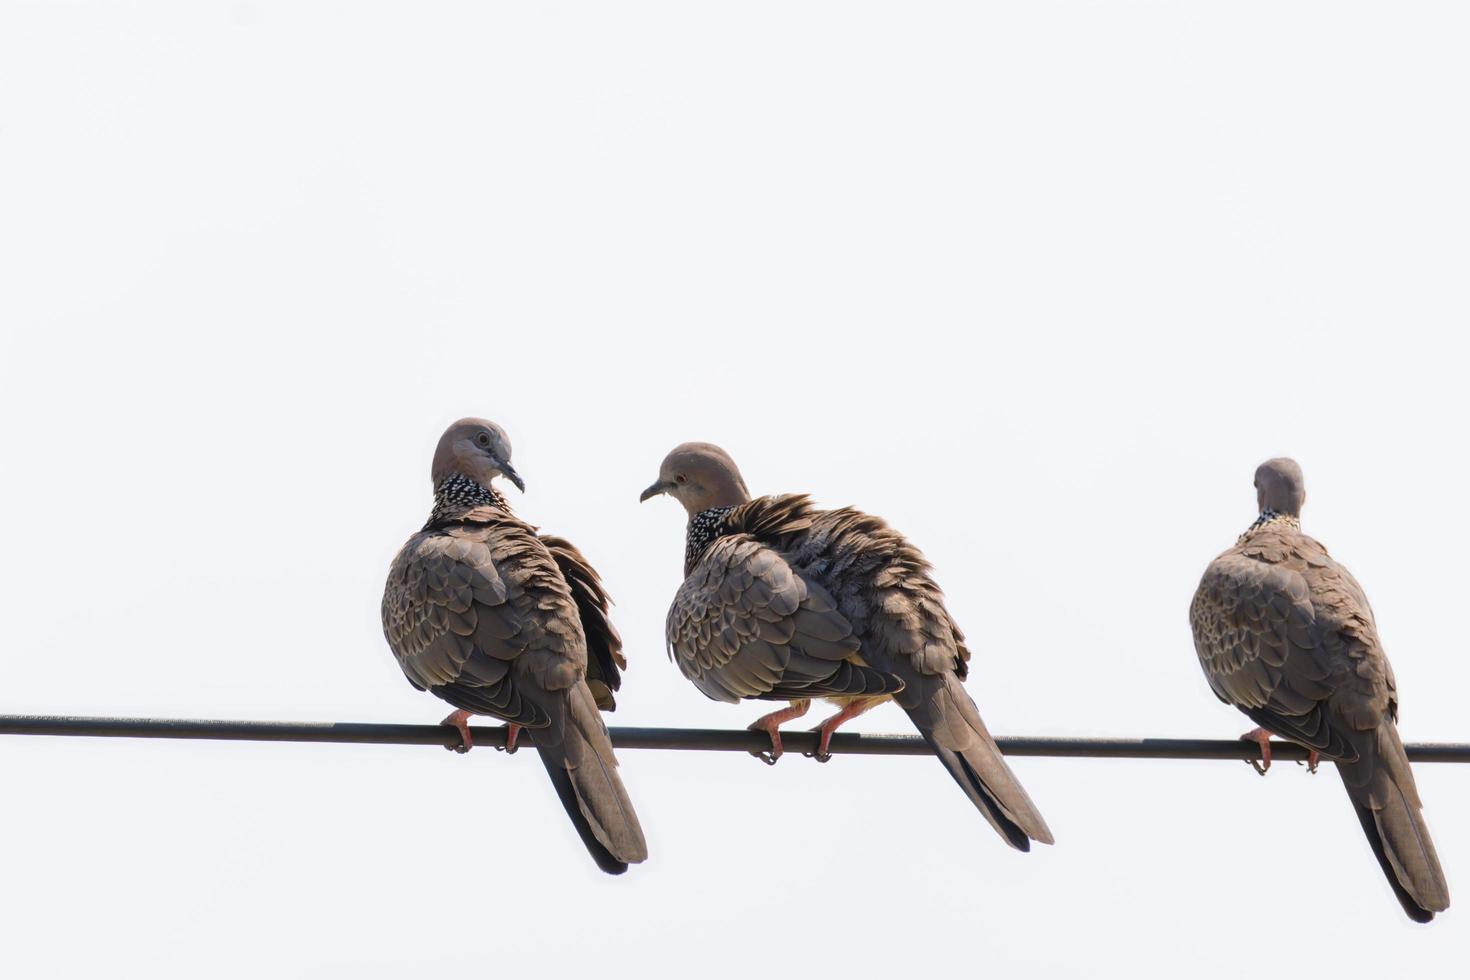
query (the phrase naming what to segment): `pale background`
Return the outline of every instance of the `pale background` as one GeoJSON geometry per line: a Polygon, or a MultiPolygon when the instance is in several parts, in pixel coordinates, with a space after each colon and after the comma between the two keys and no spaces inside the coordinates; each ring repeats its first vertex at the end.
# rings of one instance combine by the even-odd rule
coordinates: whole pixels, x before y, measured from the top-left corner
{"type": "MultiPolygon", "coordinates": [[[[1185,619],[1198,573],[1254,516],[1252,468],[1268,455],[1294,453],[1308,474],[1306,526],[1352,568],[1371,594],[1400,683],[1407,740],[1470,740],[1465,647],[1467,232],[1470,225],[1469,14],[1462,4],[881,3],[217,4],[4,3],[0,24],[0,519],[0,712],[435,722],[447,708],[404,682],[381,637],[377,604],[389,559],[428,513],[428,455],[446,422],[479,413],[507,426],[530,491],[513,502],[527,519],[576,540],[609,580],[631,663],[615,724],[743,726],[762,709],[708,703],[665,660],[661,624],[680,569],[683,517],[673,502],[635,503],[667,448],[692,437],[726,445],[757,493],[804,490],[883,514],[926,550],[977,653],[970,688],[997,734],[1229,737],[1249,726],[1207,691],[1185,619]]],[[[530,753],[0,737],[0,967],[8,977],[830,976],[1271,975],[1460,975],[1470,951],[1470,766],[1416,769],[1457,906],[1427,929],[1401,916],[1330,769],[1313,778],[1288,763],[1261,780],[1237,762],[1015,761],[1060,843],[1025,856],[1006,849],[931,760],[790,757],[772,770],[745,756],[625,751],[622,766],[654,856],[619,880],[594,871],[530,753]]],[[[903,732],[908,722],[890,706],[855,727],[903,732]]]]}

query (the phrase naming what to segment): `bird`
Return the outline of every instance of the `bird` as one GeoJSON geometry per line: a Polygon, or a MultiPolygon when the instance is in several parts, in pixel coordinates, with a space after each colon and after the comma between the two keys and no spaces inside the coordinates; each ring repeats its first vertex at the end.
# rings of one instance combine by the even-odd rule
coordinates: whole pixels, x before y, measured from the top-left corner
{"type": "Polygon", "coordinates": [[[464,418],[450,425],[438,442],[431,468],[435,502],[426,524],[401,548],[390,568],[381,606],[384,637],[413,687],[431,692],[457,709],[442,722],[458,729],[461,753],[474,746],[468,718],[484,714],[507,722],[507,751],[515,751],[518,732],[528,729],[562,804],[599,869],[617,875],[648,857],[643,830],[618,772],[618,764],[598,707],[612,711],[625,662],[618,635],[608,617],[609,599],[594,568],[568,540],[539,533],[515,514],[493,481],[502,476],[524,493],[525,483],[512,466],[510,441],[502,427],[481,418],[464,418]]]}
{"type": "Polygon", "coordinates": [[[731,703],[746,699],[789,702],[748,726],[769,736],[772,748],[759,756],[772,765],[784,754],[779,725],[804,715],[813,698],[823,698],[841,709],[818,726],[817,760],[830,759],[830,737],[841,724],[890,699],[902,708],[971,802],[1011,847],[1027,852],[1032,841],[1054,843],[1050,829],[1002,756],[963,685],[970,653],[921,552],[881,519],[850,508],[820,510],[805,493],[752,498],[733,458],[716,444],[694,442],[679,445],[661,462],[658,479],[640,494],[640,501],[667,494],[683,505],[688,515],[683,579],[665,621],[669,653],[683,675],[710,699],[731,703]]]}
{"type": "Polygon", "coordinates": [[[1241,737],[1260,744],[1263,775],[1271,764],[1269,736],[1274,735],[1306,747],[1311,772],[1323,756],[1333,761],[1374,854],[1404,911],[1415,922],[1427,922],[1449,905],[1448,886],[1422,813],[1422,805],[1396,725],[1399,695],[1367,597],[1356,579],[1318,542],[1302,532],[1300,517],[1306,497],[1302,468],[1291,458],[1279,457],[1263,462],[1254,473],[1259,515],[1231,547],[1208,564],[1190,606],[1190,621],[1198,658],[1211,688],[1219,699],[1238,708],[1259,726],[1241,737]]]}

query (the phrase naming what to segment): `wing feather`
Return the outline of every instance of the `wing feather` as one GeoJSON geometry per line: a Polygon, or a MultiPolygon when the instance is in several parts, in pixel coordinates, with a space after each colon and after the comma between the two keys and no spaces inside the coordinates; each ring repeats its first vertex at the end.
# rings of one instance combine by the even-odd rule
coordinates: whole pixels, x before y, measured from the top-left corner
{"type": "Polygon", "coordinates": [[[796,699],[825,696],[892,693],[903,688],[898,678],[861,665],[860,645],[851,623],[838,611],[835,600],[819,585],[799,575],[779,552],[745,534],[725,536],[706,550],[677,593],[666,624],[669,653],[683,674],[711,699],[733,702],[743,699],[796,699]]]}
{"type": "Polygon", "coordinates": [[[458,708],[530,727],[544,727],[550,718],[522,688],[529,674],[535,683],[551,691],[570,684],[567,672],[575,673],[575,657],[557,656],[568,648],[564,616],[544,615],[547,608],[564,613],[573,608],[565,589],[548,588],[547,570],[539,569],[510,524],[474,524],[417,534],[404,547],[391,568],[382,603],[384,634],[406,676],[415,687],[427,689],[458,708]]]}
{"type": "Polygon", "coordinates": [[[1205,572],[1192,603],[1190,617],[1198,656],[1212,690],[1224,702],[1235,705],[1263,727],[1337,759],[1357,759],[1357,753],[1344,733],[1334,728],[1324,704],[1333,692],[1331,663],[1320,641],[1309,583],[1300,573],[1285,565],[1265,563],[1234,550],[1217,558],[1205,572]]]}

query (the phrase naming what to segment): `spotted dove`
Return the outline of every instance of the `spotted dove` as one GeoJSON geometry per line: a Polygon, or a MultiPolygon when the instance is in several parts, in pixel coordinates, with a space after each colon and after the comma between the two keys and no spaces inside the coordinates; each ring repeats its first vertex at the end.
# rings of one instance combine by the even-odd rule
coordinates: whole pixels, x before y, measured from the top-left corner
{"type": "Polygon", "coordinates": [[[752,498],[732,458],[717,445],[689,442],[674,449],[662,463],[659,478],[639,499],[668,494],[683,504],[689,516],[683,581],[670,609],[665,627],[670,655],[682,673],[710,699],[733,703],[743,699],[786,701],[790,704],[750,726],[771,736],[770,763],[782,754],[779,725],[806,712],[812,698],[824,698],[842,709],[821,725],[817,758],[825,761],[832,732],[845,721],[890,698],[903,708],[964,793],[1011,846],[1028,851],[1032,840],[1053,843],[1045,822],[1003,758],[962,684],[970,654],[921,553],[881,519],[850,509],[820,511],[805,494],[752,498]]]}
{"type": "Polygon", "coordinates": [[[1254,474],[1260,515],[1230,548],[1209,564],[1191,604],[1190,617],[1198,657],[1214,694],[1251,718],[1260,728],[1242,737],[1260,741],[1269,768],[1269,733],[1297,743],[1310,750],[1314,770],[1318,754],[1334,761],[1369,843],[1393,891],[1411,920],[1426,922],[1449,905],[1448,888],[1423,816],[1412,772],[1396,728],[1398,694],[1369,603],[1360,585],[1317,541],[1301,532],[1300,515],[1306,495],[1300,467],[1292,459],[1278,458],[1263,463],[1254,474]]]}
{"type": "Polygon", "coordinates": [[[607,617],[608,598],[595,571],[576,548],[562,538],[538,535],[535,528],[516,517],[492,481],[501,475],[523,490],[523,482],[510,463],[510,444],[502,428],[473,417],[456,422],[442,435],[433,460],[434,507],[427,524],[402,547],[391,568],[381,606],[385,636],[409,682],[458,708],[445,722],[459,728],[463,752],[472,744],[466,719],[477,713],[509,722],[509,747],[521,728],[532,729],[536,747],[569,816],[600,869],[616,875],[647,857],[641,827],[619,776],[611,742],[597,708],[611,709],[624,664],[619,637],[607,617]]]}

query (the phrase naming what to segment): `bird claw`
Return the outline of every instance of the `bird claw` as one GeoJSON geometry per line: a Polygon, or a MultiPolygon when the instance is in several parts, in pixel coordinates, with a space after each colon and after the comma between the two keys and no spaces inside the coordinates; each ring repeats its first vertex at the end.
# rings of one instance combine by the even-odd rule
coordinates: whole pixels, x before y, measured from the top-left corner
{"type": "Polygon", "coordinates": [[[809,707],[809,699],[791,703],[788,708],[765,715],[748,725],[746,730],[766,733],[772,745],[769,751],[750,750],[750,754],[769,765],[774,765],[784,753],[781,736],[780,725],[784,722],[803,715],[809,707]]]}
{"type": "Polygon", "coordinates": [[[827,744],[831,734],[825,732],[826,723],[807,730],[819,736],[817,746],[811,751],[802,753],[804,757],[813,759],[820,763],[828,763],[832,757],[827,744]]]}
{"type": "Polygon", "coordinates": [[[446,749],[460,754],[464,754],[470,751],[474,744],[468,725],[469,713],[464,711],[456,711],[444,719],[441,724],[453,727],[459,734],[461,741],[459,745],[444,745],[446,749]]]}
{"type": "Polygon", "coordinates": [[[803,752],[803,756],[824,764],[831,761],[830,742],[832,731],[828,727],[830,721],[807,730],[811,733],[818,735],[818,744],[811,752],[803,752]]]}
{"type": "Polygon", "coordinates": [[[763,718],[746,727],[748,731],[764,732],[770,739],[772,747],[768,750],[751,750],[750,754],[770,766],[774,766],[784,752],[778,727],[762,724],[768,720],[763,718]]]}
{"type": "Polygon", "coordinates": [[[1244,760],[1260,775],[1265,776],[1272,763],[1272,756],[1270,744],[1270,734],[1263,728],[1258,727],[1250,732],[1245,733],[1240,736],[1241,740],[1254,742],[1259,746],[1262,756],[1261,760],[1249,759],[1244,760]]]}
{"type": "Polygon", "coordinates": [[[496,750],[505,752],[507,754],[514,754],[518,751],[517,740],[520,731],[523,726],[508,723],[503,727],[506,733],[505,738],[505,744],[495,746],[496,750]]]}

